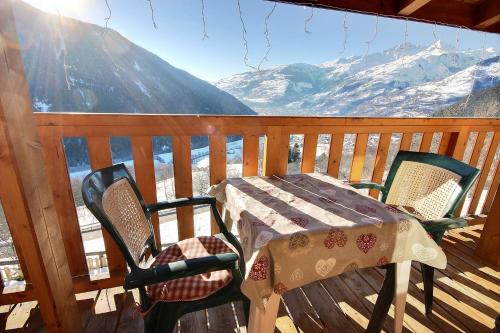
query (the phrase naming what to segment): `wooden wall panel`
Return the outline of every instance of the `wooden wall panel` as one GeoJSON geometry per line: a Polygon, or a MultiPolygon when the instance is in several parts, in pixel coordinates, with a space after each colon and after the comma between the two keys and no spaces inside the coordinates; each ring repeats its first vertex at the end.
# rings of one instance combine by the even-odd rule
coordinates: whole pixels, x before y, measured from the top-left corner
{"type": "MultiPolygon", "coordinates": [[[[90,162],[92,170],[96,170],[107,167],[112,165],[112,158],[109,137],[91,137],[87,139],[87,143],[90,162]]],[[[109,268],[110,272],[122,272],[126,270],[126,264],[123,255],[116,244],[113,240],[108,232],[103,228],[102,229],[103,239],[104,241],[109,268]]]]}

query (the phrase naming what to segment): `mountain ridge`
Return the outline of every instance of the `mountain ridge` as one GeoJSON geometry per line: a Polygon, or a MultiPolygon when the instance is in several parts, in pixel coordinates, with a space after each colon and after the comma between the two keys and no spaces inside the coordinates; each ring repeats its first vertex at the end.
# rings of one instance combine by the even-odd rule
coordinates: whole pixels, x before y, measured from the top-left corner
{"type": "Polygon", "coordinates": [[[258,72],[247,72],[238,74],[219,80],[215,84],[238,98],[260,114],[301,114],[355,116],[394,116],[411,117],[428,116],[441,108],[454,103],[470,92],[500,84],[500,65],[497,51],[493,49],[475,50],[459,50],[438,40],[429,47],[420,46],[409,43],[371,54],[337,59],[316,65],[308,64],[294,64],[278,66],[258,72]],[[315,74],[311,80],[311,73],[315,74]]]}
{"type": "Polygon", "coordinates": [[[131,42],[116,31],[74,19],[62,17],[45,13],[25,3],[18,2],[14,9],[25,69],[35,110],[44,112],[51,111],[80,112],[197,114],[256,114],[253,110],[229,94],[181,69],[176,68],[153,53],[131,42]]]}

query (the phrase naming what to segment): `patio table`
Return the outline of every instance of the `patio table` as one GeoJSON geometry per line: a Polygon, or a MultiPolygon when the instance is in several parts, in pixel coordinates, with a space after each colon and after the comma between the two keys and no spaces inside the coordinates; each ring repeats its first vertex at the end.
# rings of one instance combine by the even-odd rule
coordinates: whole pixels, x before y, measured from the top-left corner
{"type": "Polygon", "coordinates": [[[446,257],[442,250],[427,234],[416,218],[404,212],[373,199],[339,180],[327,175],[314,173],[282,176],[232,178],[212,187],[209,192],[224,204],[224,220],[229,226],[236,222],[243,250],[246,267],[246,275],[241,287],[244,294],[248,296],[252,303],[248,330],[252,332],[273,332],[275,323],[280,295],[288,290],[337,275],[350,270],[396,263],[395,332],[400,332],[402,328],[411,261],[415,260],[437,268],[446,268],[446,257]]]}

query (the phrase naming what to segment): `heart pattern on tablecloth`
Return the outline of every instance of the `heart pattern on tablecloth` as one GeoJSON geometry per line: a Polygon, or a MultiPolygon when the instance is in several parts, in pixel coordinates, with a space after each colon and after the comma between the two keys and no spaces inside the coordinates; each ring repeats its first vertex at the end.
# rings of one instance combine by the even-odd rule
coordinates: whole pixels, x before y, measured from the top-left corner
{"type": "Polygon", "coordinates": [[[299,268],[297,268],[291,273],[290,280],[293,281],[298,281],[302,280],[304,275],[303,271],[299,268]]]}
{"type": "Polygon", "coordinates": [[[266,231],[261,231],[256,238],[254,245],[255,249],[258,249],[264,246],[266,246],[273,237],[274,236],[272,232],[266,231]]]}
{"type": "Polygon", "coordinates": [[[398,224],[398,233],[403,233],[409,231],[411,227],[411,221],[407,220],[401,220],[398,224]]]}
{"type": "Polygon", "coordinates": [[[386,205],[385,208],[387,210],[390,212],[394,213],[398,213],[399,211],[399,210],[392,206],[388,205],[386,205]]]}
{"type": "Polygon", "coordinates": [[[269,260],[266,256],[262,256],[257,260],[256,260],[252,266],[250,271],[249,276],[252,280],[258,281],[265,280],[267,277],[267,272],[269,265],[269,260]]]}
{"type": "Polygon", "coordinates": [[[298,232],[292,234],[289,240],[289,247],[292,251],[300,247],[305,247],[309,244],[309,240],[308,236],[302,233],[298,232]]]}
{"type": "Polygon", "coordinates": [[[293,223],[301,227],[305,227],[308,223],[308,220],[302,217],[294,217],[290,219],[293,223]]]}
{"type": "Polygon", "coordinates": [[[274,293],[280,295],[286,292],[288,289],[282,282],[278,282],[274,287],[274,293]]]}
{"type": "Polygon", "coordinates": [[[389,263],[389,261],[386,256],[382,256],[377,262],[378,267],[379,266],[384,265],[389,263]]]}
{"type": "Polygon", "coordinates": [[[329,231],[327,238],[324,240],[324,244],[326,248],[331,249],[336,245],[340,247],[344,247],[346,245],[347,241],[347,236],[344,231],[333,228],[329,231]]]}
{"type": "Polygon", "coordinates": [[[419,261],[424,262],[429,261],[435,259],[438,255],[438,253],[436,249],[431,247],[426,247],[419,243],[413,244],[412,251],[416,256],[419,261]]]}
{"type": "Polygon", "coordinates": [[[355,210],[360,213],[363,214],[376,213],[376,209],[372,207],[366,205],[362,205],[359,204],[355,205],[355,210]]]}
{"type": "Polygon", "coordinates": [[[331,271],[334,267],[336,263],[336,259],[332,257],[326,260],[322,259],[318,260],[315,266],[316,273],[322,277],[326,277],[331,271]]]}
{"type": "Polygon", "coordinates": [[[376,235],[372,233],[367,233],[369,234],[362,234],[358,237],[356,242],[359,249],[366,254],[375,244],[377,239],[376,235]]]}

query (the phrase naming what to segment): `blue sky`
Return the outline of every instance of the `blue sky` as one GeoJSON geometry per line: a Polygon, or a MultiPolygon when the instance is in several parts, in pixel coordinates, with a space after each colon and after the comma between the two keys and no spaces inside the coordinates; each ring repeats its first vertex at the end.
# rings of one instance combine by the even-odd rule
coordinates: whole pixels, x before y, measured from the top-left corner
{"type": "MultiPolygon", "coordinates": [[[[245,52],[237,0],[204,0],[206,28],[209,37],[203,40],[202,7],[202,0],[152,0],[158,30],[153,27],[149,3],[145,0],[108,0],[112,13],[108,26],[116,30],[132,41],[156,54],[173,65],[208,81],[214,81],[232,74],[253,70],[245,66],[243,59],[245,52]]],[[[301,62],[315,64],[343,57],[366,54],[367,41],[374,40],[370,45],[370,52],[380,51],[404,43],[406,21],[379,17],[376,36],[375,34],[377,17],[350,13],[346,14],[347,38],[345,50],[342,54],[344,40],[344,13],[331,10],[314,9],[313,16],[307,25],[309,33],[305,32],[305,23],[311,15],[311,8],[282,4],[277,4],[268,24],[271,49],[267,62],[262,63],[262,68],[275,65],[301,62]]],[[[460,49],[491,47],[500,50],[500,35],[491,34],[409,21],[407,25],[407,42],[422,45],[430,45],[437,39],[452,45],[457,45],[457,32],[459,35],[459,45],[460,49]]],[[[249,65],[256,67],[266,53],[265,18],[274,6],[273,2],[258,0],[240,0],[242,15],[247,31],[249,65]]],[[[63,15],[104,26],[104,18],[109,14],[104,0],[23,0],[48,12],[56,12],[56,8],[63,15]]]]}

